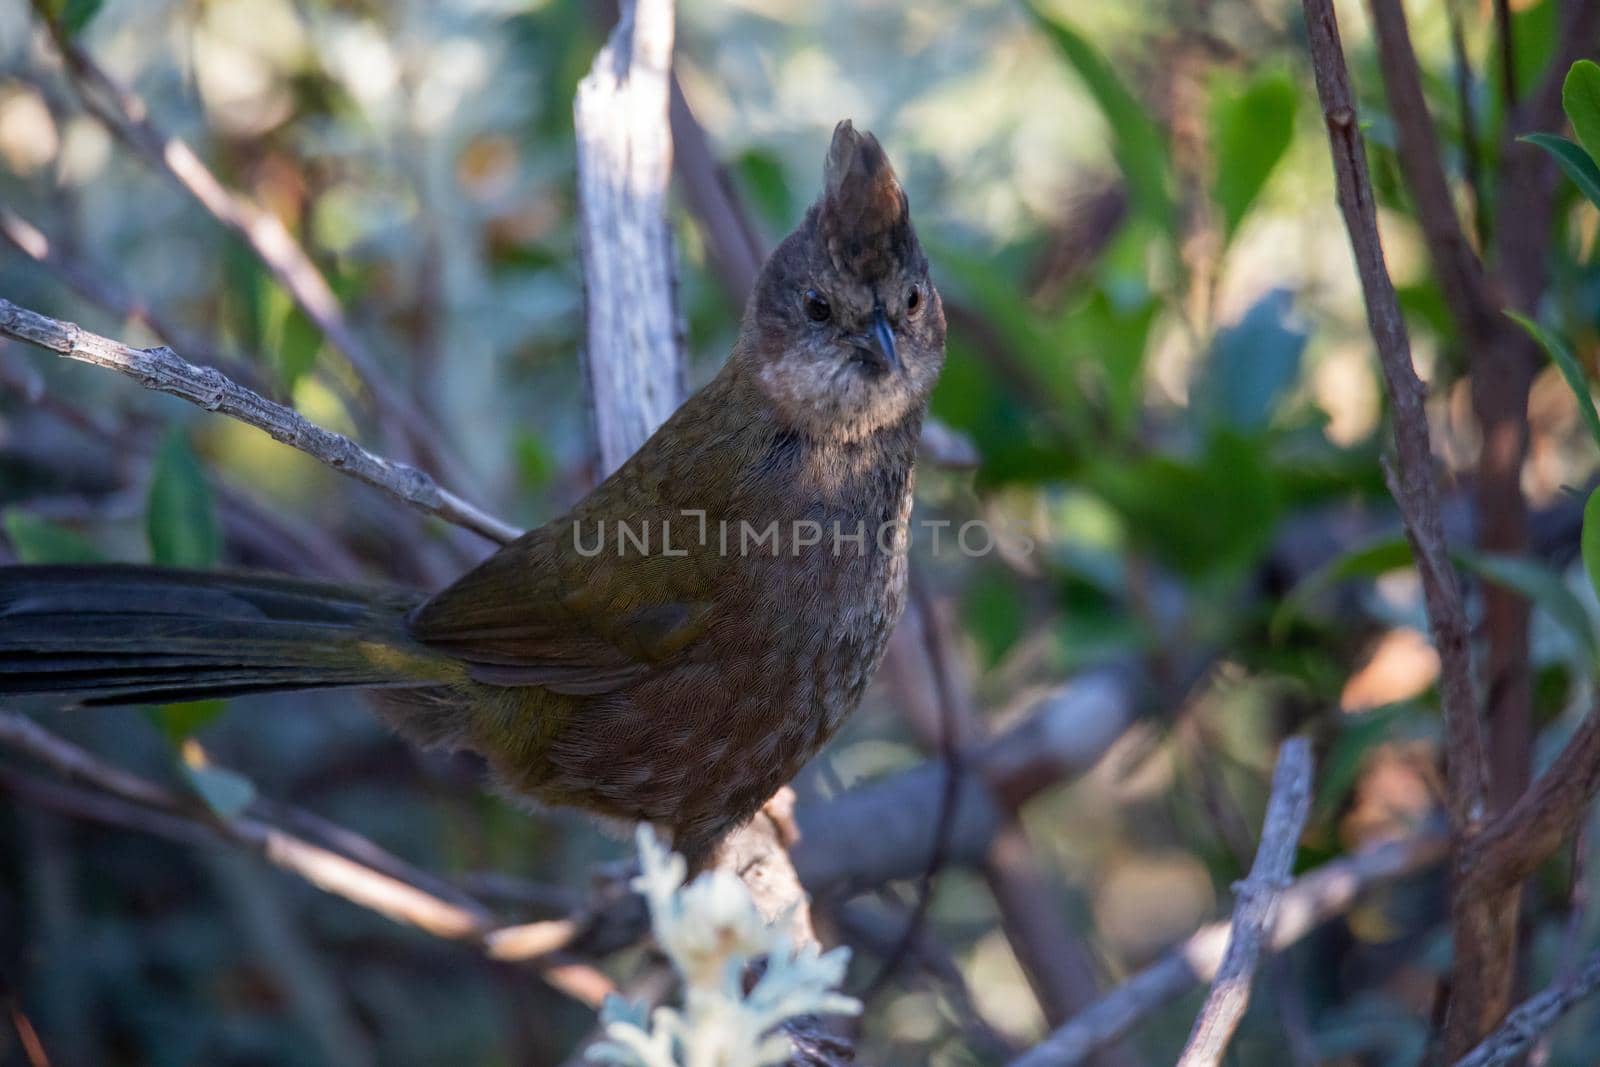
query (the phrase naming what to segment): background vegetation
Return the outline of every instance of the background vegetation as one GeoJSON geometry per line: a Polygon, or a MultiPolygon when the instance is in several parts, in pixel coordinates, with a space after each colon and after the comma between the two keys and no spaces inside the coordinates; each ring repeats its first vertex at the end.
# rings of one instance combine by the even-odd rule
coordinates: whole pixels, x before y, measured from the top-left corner
{"type": "MultiPolygon", "coordinates": [[[[675,59],[685,99],[760,248],[783,235],[816,192],[827,134],[846,115],[884,141],[906,185],[951,318],[950,354],[933,415],[976,449],[977,465],[924,464],[921,516],[1021,523],[1035,551],[969,559],[919,542],[916,561],[969,753],[1042,706],[1110,686],[1105,723],[1115,741],[1089,772],[1032,784],[1006,833],[1024,859],[947,862],[915,952],[892,951],[923,882],[914,876],[818,899],[823,939],[855,946],[862,1063],[1001,1064],[1087,1000],[1073,976],[1112,986],[1230,906],[1232,884],[1250,865],[1277,742],[1301,732],[1317,744],[1317,789],[1299,868],[1436,827],[1444,809],[1437,656],[1381,467],[1390,422],[1334,189],[1298,5],[1281,0],[1085,3],[683,0],[675,59]],[[1029,952],[1084,963],[1053,980],[1029,952]],[[903,957],[889,982],[872,983],[884,957],[903,957]],[[1045,915],[1029,926],[1008,885],[1045,915]]],[[[83,108],[39,19],[18,0],[0,2],[0,296],[135,344],[166,342],[377,448],[407,450],[453,489],[524,526],[555,516],[594,481],[582,375],[571,99],[611,20],[583,3],[507,0],[374,4],[313,0],[69,1],[59,13],[69,33],[231,186],[278,218],[313,256],[390,384],[437,432],[421,442],[372,409],[370,387],[241,241],[83,108]]],[[[0,756],[0,998],[60,1064],[559,1064],[593,1026],[592,1010],[539,975],[397,925],[231,850],[62,814],[21,759],[0,756]]],[[[1599,605],[1579,559],[1584,497],[1600,463],[1580,406],[1554,366],[1527,360],[1508,383],[1454,313],[1416,216],[1364,6],[1339,6],[1388,253],[1421,375],[1492,726],[1494,780],[1515,783],[1546,765],[1594,701],[1599,605]],[[1528,444],[1498,476],[1481,466],[1499,399],[1528,444]]],[[[436,586],[488,549],[486,543],[394,505],[248,428],[14,344],[0,347],[0,553],[25,561],[95,558],[245,566],[436,586]]],[[[526,813],[483,791],[471,762],[406,749],[347,695],[317,694],[130,712],[38,712],[39,722],[120,764],[195,789],[224,816],[296,804],[525,917],[560,915],[584,900],[594,868],[628,848],[568,813],[526,813]]],[[[1415,1064],[1422,1057],[1451,953],[1445,878],[1438,868],[1381,887],[1266,966],[1232,1063],[1415,1064]]],[[[1498,270],[1525,217],[1520,182],[1541,150],[1510,137],[1509,108],[1566,71],[1563,4],[1417,1],[1407,11],[1455,209],[1469,240],[1498,270]]],[[[906,635],[851,726],[796,784],[803,812],[922,765],[940,746],[920,644],[906,635]]],[[[1570,347],[1584,376],[1600,351],[1596,208],[1552,169],[1525,191],[1554,205],[1535,233],[1538,285],[1504,295],[1570,347]]],[[[674,216],[684,320],[696,381],[709,377],[732,343],[746,279],[701,186],[685,176],[674,216]]],[[[1586,906],[1586,830],[1531,878],[1521,899],[1519,997],[1568,973],[1600,940],[1600,914],[1586,906]]],[[[1194,1018],[1198,992],[1148,1017],[1108,1063],[1169,1063],[1194,1018]]],[[[1541,1063],[1579,1065],[1600,1059],[1600,1012],[1580,1006],[1543,1046],[1541,1063]]],[[[618,981],[644,966],[633,948],[604,962],[618,981]]],[[[25,1042],[0,1030],[0,1058],[25,1063],[25,1042]]]]}

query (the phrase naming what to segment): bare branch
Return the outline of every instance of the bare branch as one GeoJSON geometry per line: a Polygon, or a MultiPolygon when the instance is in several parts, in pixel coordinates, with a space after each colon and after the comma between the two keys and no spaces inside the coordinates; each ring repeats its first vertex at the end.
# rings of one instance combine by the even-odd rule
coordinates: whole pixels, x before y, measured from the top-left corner
{"type": "Polygon", "coordinates": [[[1274,916],[1279,895],[1288,882],[1298,842],[1309,814],[1312,785],[1312,764],[1308,741],[1293,737],[1283,742],[1274,774],[1260,845],[1248,876],[1237,888],[1228,947],[1205,1003],[1196,1020],[1177,1067],[1209,1067],[1219,1063],[1245,1011],[1264,938],[1274,916]]]}
{"type": "MultiPolygon", "coordinates": [[[[1045,1038],[1041,1043],[1011,1063],[1010,1067],[1068,1067],[1082,1062],[1095,1051],[1129,1032],[1139,1021],[1218,973],[1233,924],[1225,922],[1207,926],[1045,1038]]],[[[1407,876],[1438,862],[1446,853],[1447,841],[1443,835],[1424,835],[1403,840],[1388,842],[1332,862],[1298,879],[1280,895],[1268,947],[1274,953],[1292,945],[1319,925],[1348,909],[1361,893],[1378,884],[1407,876]]]]}
{"type": "Polygon", "coordinates": [[[1600,990],[1600,952],[1591,957],[1579,972],[1569,981],[1560,982],[1526,1001],[1511,1013],[1503,1024],[1464,1057],[1456,1062],[1455,1067],[1496,1067],[1517,1062],[1538,1038],[1552,1027],[1578,1002],[1600,990]]]}
{"type": "Polygon", "coordinates": [[[1467,893],[1486,895],[1508,891],[1533,873],[1540,863],[1553,854],[1584,817],[1592,800],[1600,791],[1600,706],[1590,710],[1558,756],[1509,811],[1485,828],[1473,841],[1464,879],[1467,893]]]}
{"type": "Polygon", "coordinates": [[[680,404],[686,392],[686,374],[675,306],[675,275],[665,199],[673,163],[668,108],[674,28],[673,0],[623,0],[618,23],[577,90],[574,102],[581,250],[586,290],[586,362],[602,466],[607,473],[619,467],[680,404]]]}
{"type": "Polygon", "coordinates": [[[23,308],[0,297],[0,334],[53,352],[57,355],[121,372],[150,389],[175,396],[246,423],[307,454],[330,467],[439,518],[504,544],[521,532],[440,487],[428,474],[410,465],[379,457],[343,436],[313,424],[292,409],[271,401],[236,383],[216,369],[189,363],[168,347],[137,349],[23,308]]]}
{"type": "Polygon", "coordinates": [[[1329,135],[1340,207],[1344,216],[1364,294],[1368,318],[1393,406],[1399,474],[1390,480],[1423,587],[1433,638],[1441,659],[1440,691],[1446,720],[1451,789],[1450,808],[1456,829],[1465,829],[1476,816],[1482,800],[1485,775],[1481,725],[1473,689],[1466,618],[1442,528],[1425,405],[1426,392],[1413,367],[1406,327],[1383,255],[1366,158],[1331,0],[1303,0],[1313,69],[1329,135]]]}

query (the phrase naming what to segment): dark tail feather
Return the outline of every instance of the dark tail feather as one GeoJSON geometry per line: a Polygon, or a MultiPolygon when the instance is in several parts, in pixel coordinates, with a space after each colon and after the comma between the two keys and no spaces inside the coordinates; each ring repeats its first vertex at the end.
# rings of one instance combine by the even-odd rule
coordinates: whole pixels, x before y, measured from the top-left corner
{"type": "Polygon", "coordinates": [[[161,703],[262,692],[339,687],[411,687],[438,684],[447,678],[448,664],[408,639],[403,618],[422,598],[420,594],[343,586],[266,574],[201,572],[138,566],[0,566],[0,694],[54,693],[80,704],[161,703]]]}

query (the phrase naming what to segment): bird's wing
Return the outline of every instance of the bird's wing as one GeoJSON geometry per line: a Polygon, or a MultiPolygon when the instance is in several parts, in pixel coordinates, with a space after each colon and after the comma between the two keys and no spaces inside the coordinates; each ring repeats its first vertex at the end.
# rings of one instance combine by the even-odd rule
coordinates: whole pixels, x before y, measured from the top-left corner
{"type": "Polygon", "coordinates": [[[503,686],[535,686],[570,695],[593,695],[621,689],[680,658],[704,634],[711,612],[711,576],[698,573],[701,562],[686,557],[614,553],[612,543],[591,557],[577,553],[569,521],[542,528],[509,545],[418,608],[408,621],[414,638],[461,661],[476,681],[503,686]]]}

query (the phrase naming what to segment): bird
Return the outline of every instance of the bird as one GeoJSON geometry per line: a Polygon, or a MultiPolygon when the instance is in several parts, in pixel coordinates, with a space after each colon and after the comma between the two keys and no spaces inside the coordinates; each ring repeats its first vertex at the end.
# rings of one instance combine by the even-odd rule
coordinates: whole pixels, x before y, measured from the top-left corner
{"type": "Polygon", "coordinates": [[[572,806],[608,820],[655,823],[693,865],[702,864],[833,736],[861,699],[905,606],[910,515],[920,428],[944,359],[945,318],[902,186],[878,139],[845,120],[835,128],[823,166],[823,191],[760,269],[728,361],[626,461],[566,514],[510,542],[437,593],[332,583],[276,574],[121,565],[19,565],[0,568],[0,694],[48,694],[64,705],[150,704],[307,689],[366,688],[378,715],[417,745],[478,753],[501,790],[535,805],[572,806]]]}

